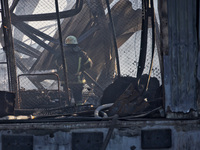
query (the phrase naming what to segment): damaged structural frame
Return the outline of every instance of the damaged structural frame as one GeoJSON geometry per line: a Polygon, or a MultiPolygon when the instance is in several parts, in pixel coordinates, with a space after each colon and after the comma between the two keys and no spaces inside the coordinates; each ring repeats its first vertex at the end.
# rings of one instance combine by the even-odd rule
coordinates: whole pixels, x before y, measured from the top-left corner
{"type": "MultiPolygon", "coordinates": [[[[196,80],[199,72],[196,67],[198,59],[198,46],[197,26],[199,19],[197,14],[199,9],[197,0],[190,3],[186,0],[182,3],[177,0],[173,2],[169,0],[165,0],[163,1],[157,1],[159,2],[161,26],[161,49],[163,53],[163,77],[165,100],[164,104],[167,117],[172,118],[179,118],[193,116],[197,116],[197,84],[196,80]],[[188,21],[184,16],[184,14],[188,16],[188,21]],[[181,10],[182,7],[187,8],[186,10],[181,10]],[[183,24],[187,24],[184,27],[183,24]],[[189,74],[185,72],[191,72],[189,74]]],[[[83,0],[76,0],[76,8],[65,12],[61,12],[58,16],[58,9],[57,13],[51,14],[47,14],[24,16],[17,16],[12,12],[17,4],[18,0],[14,1],[9,14],[8,4],[5,0],[1,0],[2,10],[2,17],[4,25],[9,28],[7,29],[3,28],[5,37],[5,47],[8,55],[7,60],[9,64],[8,67],[8,73],[11,80],[9,79],[10,91],[16,92],[17,86],[16,69],[15,67],[13,45],[12,38],[9,21],[9,17],[12,17],[12,24],[14,25],[25,34],[35,41],[40,45],[45,48],[51,53],[55,53],[53,49],[39,39],[34,35],[39,35],[49,41],[59,44],[62,39],[58,41],[47,35],[27,25],[23,21],[43,20],[44,18],[49,20],[57,18],[59,21],[59,18],[68,17],[75,15],[81,11],[83,4],[83,0]]],[[[116,45],[115,33],[114,26],[112,26],[113,40],[116,45]]],[[[36,57],[36,52],[33,48],[29,48],[30,52],[36,57]]],[[[110,11],[109,11],[110,22],[112,22],[112,17],[110,11]]],[[[120,76],[119,62],[117,63],[119,73],[117,74],[120,76]]],[[[106,1],[108,7],[109,9],[109,3],[110,2],[106,1]]],[[[115,45],[116,52],[117,54],[117,48],[115,45]]],[[[118,58],[118,55],[115,56],[118,58]]]]}
{"type": "MultiPolygon", "coordinates": [[[[24,22],[25,21],[41,21],[48,20],[57,19],[58,23],[58,29],[60,28],[60,24],[59,19],[64,18],[71,17],[77,14],[82,10],[83,4],[83,0],[76,0],[75,8],[67,11],[59,12],[58,7],[56,7],[56,13],[43,14],[27,15],[15,15],[13,12],[19,1],[20,0],[15,0],[17,1],[14,1],[10,9],[10,14],[9,14],[12,19],[11,18],[11,23],[19,30],[31,39],[33,40],[39,45],[45,49],[52,54],[56,54],[56,51],[39,38],[36,36],[38,36],[55,44],[56,45],[60,45],[61,52],[63,53],[63,49],[62,38],[60,34],[58,40],[53,38],[46,34],[32,27],[24,22]]],[[[39,58],[39,54],[42,52],[39,52],[35,49],[21,42],[16,39],[14,39],[16,45],[20,51],[18,49],[17,51],[27,54],[28,56],[32,56],[35,58],[39,58]]],[[[22,72],[26,73],[30,73],[32,72],[32,68],[29,70],[25,67],[18,56],[16,56],[16,64],[12,63],[10,63],[11,66],[15,66],[19,67],[22,72]]],[[[119,77],[120,75],[119,61],[118,54],[117,45],[116,43],[114,26],[112,25],[112,30],[114,45],[115,49],[118,75],[119,77]]],[[[92,29],[80,37],[80,40],[83,40],[83,38],[86,38],[93,33],[98,30],[97,28],[92,29]]],[[[101,86],[100,86],[89,76],[84,72],[88,78],[91,78],[90,80],[102,90],[101,86]]],[[[113,24],[110,9],[108,4],[108,8],[109,12],[109,17],[111,24],[112,24],[113,24]]],[[[31,82],[38,88],[42,87],[41,86],[40,83],[34,82],[35,81],[31,82]]],[[[9,81],[12,82],[9,87],[13,86],[18,82],[14,79],[15,81],[9,81]]],[[[67,80],[66,73],[65,76],[65,84],[67,84],[67,80]]],[[[58,6],[58,2],[56,0],[55,2],[56,6],[58,6]]],[[[63,57],[62,59],[64,63],[64,55],[62,55],[63,57]]],[[[67,93],[66,97],[69,97],[68,91],[67,93]]],[[[66,66],[62,69],[66,70],[66,66]]],[[[14,89],[18,89],[16,85],[14,89]]],[[[68,105],[69,104],[69,100],[67,100],[68,105]]],[[[62,64],[65,66],[65,63],[62,64]]],[[[12,73],[14,77],[15,75],[14,74],[12,73]]],[[[2,4],[4,3],[2,0],[2,4]]],[[[110,3],[108,2],[106,1],[106,3],[110,3]]],[[[7,66],[10,68],[12,67],[7,66]]],[[[64,73],[66,72],[65,70],[64,73]]],[[[67,85],[65,86],[68,87],[67,85]]]]}
{"type": "MultiPolygon", "coordinates": [[[[33,119],[33,116],[26,120],[8,120],[6,123],[5,120],[0,120],[0,134],[1,138],[0,142],[2,150],[9,150],[10,147],[17,145],[17,150],[26,149],[41,149],[45,150],[52,149],[70,149],[74,150],[83,149],[96,149],[100,150],[125,149],[137,150],[144,149],[198,149],[200,146],[199,142],[200,130],[200,122],[197,112],[197,83],[196,79],[200,76],[196,66],[198,59],[198,40],[197,31],[199,31],[199,19],[197,13],[199,14],[199,2],[186,0],[163,0],[159,2],[161,26],[161,49],[163,53],[163,69],[164,71],[163,78],[165,102],[164,102],[166,117],[172,119],[144,118],[140,118],[141,116],[134,118],[122,118],[120,119],[118,115],[105,119],[90,117],[73,117],[53,118],[40,119],[40,117],[33,119]],[[185,14],[188,16],[186,20],[185,14]]],[[[7,52],[14,55],[11,31],[4,29],[5,41],[5,46],[7,52]]],[[[11,83],[15,85],[15,74],[12,75],[14,63],[9,56],[8,63],[13,64],[10,69],[11,83]]],[[[8,5],[5,5],[6,0],[1,0],[2,6],[5,6],[5,12],[8,12],[8,5]]],[[[3,14],[3,24],[6,18],[9,23],[9,13],[3,14]]],[[[11,91],[14,92],[16,87],[12,86],[11,91]]],[[[10,23],[5,26],[9,27],[10,23]]]]}
{"type": "MultiPolygon", "coordinates": [[[[29,34],[28,30],[32,31],[33,30],[35,32],[31,33],[34,35],[32,36],[34,40],[38,41],[37,37],[34,34],[38,35],[42,34],[41,33],[32,27],[29,26],[23,22],[21,21],[27,21],[26,18],[27,17],[23,16],[18,16],[12,13],[11,12],[11,16],[13,25],[18,26],[16,27],[22,30],[23,30],[22,27],[24,27],[24,33],[28,36],[30,36],[30,32],[29,34]],[[21,17],[22,17],[22,18],[18,18],[21,17]],[[35,38],[33,37],[35,36],[35,38]]],[[[115,48],[118,72],[118,77],[120,77],[120,73],[119,62],[117,46],[116,41],[114,26],[112,21],[112,17],[109,5],[109,1],[106,1],[108,9],[109,17],[110,20],[113,38],[115,48]]],[[[59,34],[59,38],[62,54],[63,52],[63,47],[61,34],[60,27],[59,17],[60,18],[58,7],[58,3],[59,2],[55,1],[56,5],[56,12],[58,23],[59,34]]],[[[14,10],[14,6],[18,5],[16,0],[11,7],[11,10],[14,10]]],[[[81,8],[83,4],[81,2],[77,0],[76,3],[76,8],[78,8],[78,3],[80,2],[80,6],[81,8]]],[[[44,34],[43,33],[41,37],[46,37],[51,38],[44,34]]],[[[73,10],[69,11],[67,11],[65,15],[68,13],[69,13],[73,10]]],[[[67,85],[67,78],[65,74],[66,83],[67,85]]],[[[20,43],[20,41],[14,40],[18,43],[20,43]]],[[[47,51],[48,49],[48,45],[46,45],[47,51]]],[[[44,46],[43,46],[45,49],[45,44],[43,41],[44,46]]],[[[69,104],[69,100],[67,100],[68,105],[69,104]]],[[[45,16],[48,14],[42,14],[45,16]]],[[[62,58],[63,62],[64,62],[64,58],[62,58]]],[[[32,49],[29,47],[30,50],[34,50],[32,49]]],[[[152,12],[148,14],[153,14],[152,12]]],[[[33,16],[38,16],[37,14],[33,16]]],[[[155,42],[153,42],[153,46],[155,43],[155,42]]],[[[36,21],[37,20],[36,18],[38,17],[35,17],[36,21]]],[[[65,68],[67,67],[64,67],[65,71],[66,70],[65,68]]],[[[144,27],[146,27],[145,29],[148,27],[146,26],[144,27]]],[[[67,93],[67,97],[68,99],[68,95],[67,93]]],[[[76,14],[71,13],[74,15],[76,14]]],[[[81,10],[80,8],[79,12],[81,10]]],[[[41,18],[41,15],[38,15],[40,16],[41,18]]],[[[154,48],[154,46],[151,47],[154,48]]],[[[62,55],[63,57],[65,56],[63,55],[62,55]]],[[[143,65],[142,69],[144,67],[143,65]]],[[[66,71],[63,72],[66,73],[66,71]]],[[[151,5],[153,6],[152,3],[151,5]]],[[[153,34],[154,36],[154,31],[153,34]]],[[[141,48],[144,49],[146,48],[141,48]]],[[[51,53],[51,48],[50,51],[51,53]]],[[[33,52],[32,55],[34,54],[33,52]]],[[[50,19],[52,19],[51,17],[50,19]]],[[[153,23],[153,21],[151,22],[153,23]]],[[[153,28],[153,24],[152,25],[153,28]]],[[[145,31],[147,31],[146,29],[145,31]]],[[[154,41],[154,39],[152,40],[154,41]]],[[[153,53],[153,49],[152,52],[153,53]]],[[[153,54],[151,55],[153,56],[153,54]]],[[[66,63],[62,63],[64,64],[66,63]]],[[[139,68],[141,68],[140,66],[139,68]]],[[[63,15],[62,16],[63,18],[63,15]]],[[[153,20],[153,17],[152,18],[153,20]]],[[[146,32],[145,33],[146,35],[146,32]]],[[[147,36],[146,37],[147,39],[147,36]]],[[[143,59],[144,61],[144,58],[143,59]]]]}

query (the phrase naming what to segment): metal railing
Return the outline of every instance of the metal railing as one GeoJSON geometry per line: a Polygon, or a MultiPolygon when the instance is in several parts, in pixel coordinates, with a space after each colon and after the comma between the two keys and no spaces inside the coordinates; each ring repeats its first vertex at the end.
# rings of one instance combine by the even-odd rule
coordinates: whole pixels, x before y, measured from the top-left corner
{"type": "Polygon", "coordinates": [[[51,106],[52,107],[55,103],[55,106],[60,106],[62,105],[61,98],[60,85],[60,81],[59,76],[55,73],[44,73],[42,74],[24,74],[18,75],[18,95],[19,95],[18,99],[20,106],[20,108],[27,109],[25,108],[30,108],[35,109],[33,108],[47,107],[51,106]],[[43,85],[40,83],[47,79],[49,80],[53,80],[53,83],[57,82],[57,86],[52,87],[50,88],[44,86],[46,85],[43,85]],[[32,87],[30,87],[30,80],[32,84],[32,87]],[[24,86],[24,85],[29,85],[25,87],[24,86]],[[53,87],[57,87],[56,89],[53,87]]]}

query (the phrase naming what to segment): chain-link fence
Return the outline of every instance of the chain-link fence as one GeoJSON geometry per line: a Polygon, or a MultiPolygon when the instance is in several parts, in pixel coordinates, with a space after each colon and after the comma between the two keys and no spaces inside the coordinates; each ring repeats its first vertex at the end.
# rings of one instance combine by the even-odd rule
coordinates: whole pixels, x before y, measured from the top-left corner
{"type": "MultiPolygon", "coordinates": [[[[62,100],[67,101],[66,94],[71,103],[82,104],[91,104],[98,105],[104,90],[120,76],[124,77],[129,77],[136,78],[140,53],[141,45],[142,15],[142,0],[110,0],[110,5],[111,15],[109,12],[109,8],[105,0],[59,0],[59,15],[56,11],[56,5],[55,0],[19,0],[15,8],[11,11],[11,15],[13,28],[13,35],[19,87],[19,100],[22,108],[27,108],[31,109],[45,107],[57,107],[53,101],[58,99],[58,104],[62,103],[57,92],[50,98],[47,91],[55,90],[56,79],[46,82],[49,78],[49,73],[58,73],[60,84],[57,88],[65,95],[62,100]],[[59,34],[57,18],[59,16],[60,18],[61,36],[59,34]],[[27,76],[37,74],[37,78],[33,77],[27,76]],[[70,35],[75,36],[70,38],[66,39],[70,35]],[[118,72],[122,72],[119,76],[118,72]],[[115,33],[115,39],[113,36],[115,33]]],[[[149,25],[147,39],[147,55],[143,74],[149,74],[152,55],[152,25],[149,25]]],[[[156,43],[154,56],[153,67],[151,76],[157,78],[161,85],[161,74],[158,53],[158,43],[156,43]]],[[[10,2],[12,7],[13,2],[10,2]]]]}
{"type": "Polygon", "coordinates": [[[53,73],[48,73],[44,74],[22,74],[18,76],[19,94],[20,108],[25,109],[38,108],[55,107],[59,107],[63,106],[64,103],[65,105],[65,101],[63,100],[62,93],[60,90],[60,84],[59,77],[57,74],[53,73]],[[40,81],[41,85],[36,83],[40,81]],[[28,84],[30,86],[25,86],[28,84]],[[23,88],[26,87],[28,88],[23,88]]]}
{"type": "Polygon", "coordinates": [[[1,56],[0,63],[0,71],[1,69],[0,74],[0,81],[1,79],[0,83],[0,87],[2,91],[8,91],[9,90],[8,83],[8,78],[7,69],[7,65],[5,57],[5,53],[2,48],[0,51],[0,58],[1,56]]]}

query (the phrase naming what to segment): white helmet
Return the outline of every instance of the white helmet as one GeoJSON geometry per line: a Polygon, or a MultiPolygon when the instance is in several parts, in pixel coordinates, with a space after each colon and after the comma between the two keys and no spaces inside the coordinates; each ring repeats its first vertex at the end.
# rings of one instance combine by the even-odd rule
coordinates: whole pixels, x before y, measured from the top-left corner
{"type": "Polygon", "coordinates": [[[65,40],[65,44],[78,44],[77,38],[74,36],[68,36],[65,40]]]}

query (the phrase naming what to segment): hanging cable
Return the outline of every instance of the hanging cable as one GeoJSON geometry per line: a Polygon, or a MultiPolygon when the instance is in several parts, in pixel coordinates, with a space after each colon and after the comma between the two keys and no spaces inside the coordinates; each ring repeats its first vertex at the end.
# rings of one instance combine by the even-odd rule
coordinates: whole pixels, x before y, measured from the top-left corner
{"type": "Polygon", "coordinates": [[[155,32],[154,15],[154,7],[153,0],[143,0],[142,3],[142,13],[143,15],[142,20],[142,24],[141,41],[141,45],[140,52],[139,63],[137,73],[138,85],[140,84],[140,80],[143,72],[144,70],[146,60],[147,50],[147,46],[148,40],[147,42],[148,34],[148,21],[149,17],[151,18],[152,32],[152,54],[150,66],[148,79],[147,80],[145,85],[144,90],[143,92],[148,90],[149,85],[150,81],[151,74],[153,66],[154,53],[155,45],[155,32]],[[149,4],[150,1],[150,6],[149,4]]]}
{"type": "Polygon", "coordinates": [[[148,27],[148,9],[149,1],[147,0],[142,0],[142,24],[141,39],[140,51],[139,62],[137,70],[137,79],[140,80],[142,74],[144,69],[146,57],[147,48],[147,44],[148,30],[147,31],[148,27]]]}

